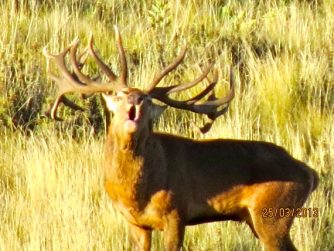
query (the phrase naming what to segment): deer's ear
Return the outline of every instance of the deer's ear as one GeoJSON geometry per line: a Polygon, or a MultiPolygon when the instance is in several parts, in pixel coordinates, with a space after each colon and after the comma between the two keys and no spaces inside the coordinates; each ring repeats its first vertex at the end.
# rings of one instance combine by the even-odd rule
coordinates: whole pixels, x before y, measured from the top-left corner
{"type": "Polygon", "coordinates": [[[150,115],[151,119],[154,119],[152,120],[159,118],[162,113],[166,110],[167,106],[158,105],[156,104],[152,104],[150,115]]]}
{"type": "Polygon", "coordinates": [[[102,96],[105,102],[107,109],[111,112],[115,113],[116,109],[115,95],[114,97],[114,95],[110,95],[102,93],[102,96]]]}

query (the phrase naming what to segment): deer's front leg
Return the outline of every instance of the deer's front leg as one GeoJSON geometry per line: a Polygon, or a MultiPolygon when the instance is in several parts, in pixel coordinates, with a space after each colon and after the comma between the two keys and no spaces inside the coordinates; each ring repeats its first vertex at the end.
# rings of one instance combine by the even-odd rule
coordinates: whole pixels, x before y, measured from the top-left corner
{"type": "Polygon", "coordinates": [[[136,250],[141,251],[149,251],[151,246],[151,230],[144,229],[134,225],[130,225],[130,228],[131,236],[136,248],[136,250]]]}
{"type": "Polygon", "coordinates": [[[168,251],[176,251],[181,250],[185,231],[185,227],[184,223],[180,220],[177,213],[172,213],[171,215],[167,216],[167,219],[164,230],[164,240],[165,250],[168,251]]]}

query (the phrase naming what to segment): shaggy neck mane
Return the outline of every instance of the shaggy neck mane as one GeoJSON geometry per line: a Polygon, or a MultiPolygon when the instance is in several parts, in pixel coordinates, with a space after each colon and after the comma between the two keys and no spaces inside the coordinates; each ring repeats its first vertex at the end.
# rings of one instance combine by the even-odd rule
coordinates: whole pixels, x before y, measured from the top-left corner
{"type": "Polygon", "coordinates": [[[108,178],[114,180],[114,182],[126,185],[127,184],[136,184],[145,171],[144,170],[145,165],[144,161],[149,154],[152,150],[149,143],[151,135],[151,130],[142,130],[140,134],[128,135],[130,134],[122,134],[111,124],[109,128],[108,134],[105,147],[105,162],[106,174],[108,178]]]}

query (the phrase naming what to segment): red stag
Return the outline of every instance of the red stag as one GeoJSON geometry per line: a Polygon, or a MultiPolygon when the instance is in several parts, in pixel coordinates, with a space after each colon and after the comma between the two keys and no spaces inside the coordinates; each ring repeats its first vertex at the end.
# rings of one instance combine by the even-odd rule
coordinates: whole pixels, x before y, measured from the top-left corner
{"type": "Polygon", "coordinates": [[[211,70],[211,66],[202,71],[199,77],[190,83],[165,87],[158,87],[159,82],[182,62],[186,53],[186,46],[175,60],[154,77],[148,89],[144,91],[127,85],[127,63],[120,34],[116,26],[116,40],[120,58],[121,70],[118,76],[102,61],[95,51],[92,36],[90,40],[87,53],[92,57],[101,70],[108,78],[107,82],[99,81],[82,73],[81,56],[77,55],[79,41],[75,40],[71,45],[58,55],[51,55],[44,49],[44,55],[55,62],[61,72],[60,76],[49,72],[50,78],[57,83],[59,89],[57,98],[49,112],[51,118],[57,119],[56,111],[60,102],[74,109],[80,109],[77,105],[65,97],[65,93],[74,92],[85,94],[102,93],[108,109],[112,116],[105,145],[104,167],[105,173],[105,188],[114,205],[129,223],[135,245],[140,250],[150,250],[151,242],[151,231],[155,229],[164,231],[164,246],[168,251],[181,249],[185,230],[185,226],[216,221],[230,220],[246,222],[254,234],[263,244],[266,250],[296,250],[289,236],[290,227],[296,214],[311,193],[317,187],[318,176],[311,168],[290,156],[284,149],[271,143],[252,141],[220,139],[198,141],[174,135],[160,133],[152,131],[152,120],[156,119],[168,106],[206,115],[212,120],[201,130],[207,131],[215,119],[225,113],[234,95],[234,84],[232,70],[230,72],[230,90],[226,97],[217,98],[212,92],[219,78],[215,70],[209,85],[195,97],[185,101],[181,101],[171,98],[170,94],[191,88],[205,79],[211,70]],[[68,69],[65,58],[68,53],[72,71],[68,69]],[[158,100],[165,105],[157,105],[151,100],[158,100]],[[208,94],[208,100],[201,101],[208,94]],[[287,214],[282,217],[282,209],[287,214]]]}

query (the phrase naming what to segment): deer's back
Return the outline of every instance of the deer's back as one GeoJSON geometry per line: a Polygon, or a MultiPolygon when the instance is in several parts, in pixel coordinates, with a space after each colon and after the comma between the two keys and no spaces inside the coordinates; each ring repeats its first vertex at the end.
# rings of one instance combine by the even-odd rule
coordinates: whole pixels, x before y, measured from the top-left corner
{"type": "Polygon", "coordinates": [[[289,182],[303,182],[313,174],[312,170],[305,164],[295,159],[284,149],[274,144],[260,141],[254,141],[223,139],[198,141],[166,134],[157,134],[164,150],[167,162],[167,168],[171,182],[175,181],[178,182],[189,183],[189,186],[208,187],[219,187],[219,189],[228,189],[235,186],[249,185],[274,181],[289,182]]]}

